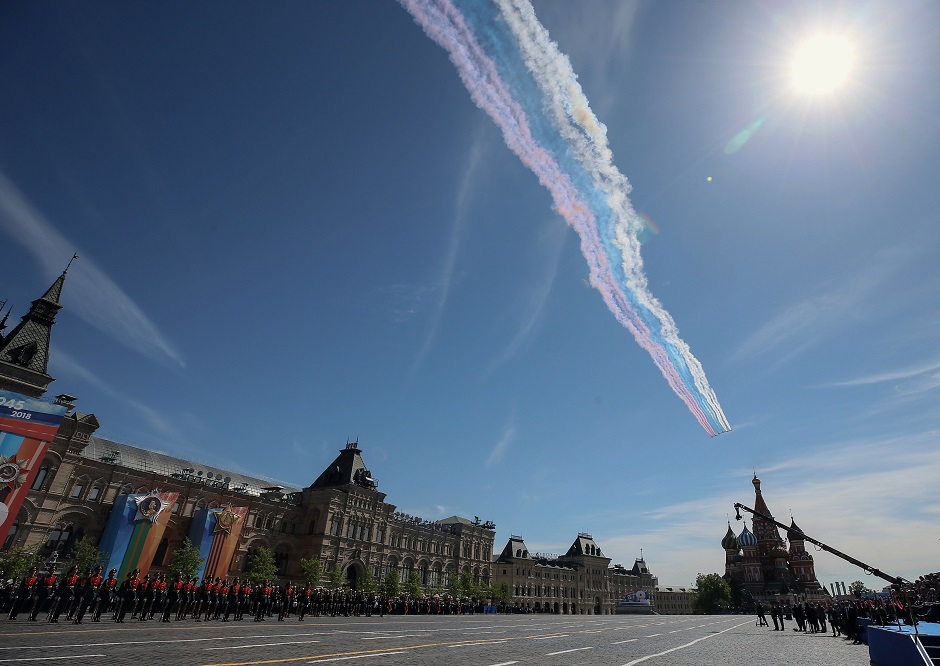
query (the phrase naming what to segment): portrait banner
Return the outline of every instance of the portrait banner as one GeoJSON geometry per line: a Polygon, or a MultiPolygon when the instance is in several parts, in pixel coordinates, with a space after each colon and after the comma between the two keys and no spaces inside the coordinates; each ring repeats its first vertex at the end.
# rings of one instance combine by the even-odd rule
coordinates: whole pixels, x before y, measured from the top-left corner
{"type": "Polygon", "coordinates": [[[119,581],[123,581],[126,574],[137,568],[142,576],[148,573],[172,513],[171,508],[180,496],[178,492],[154,492],[141,494],[120,495],[115,502],[98,547],[100,551],[109,554],[108,570],[116,568],[119,581]]]}
{"type": "Polygon", "coordinates": [[[26,494],[35,480],[50,442],[54,439],[60,424],[67,411],[67,406],[9,391],[0,390],[0,546],[4,542],[19,512],[26,494]]]}

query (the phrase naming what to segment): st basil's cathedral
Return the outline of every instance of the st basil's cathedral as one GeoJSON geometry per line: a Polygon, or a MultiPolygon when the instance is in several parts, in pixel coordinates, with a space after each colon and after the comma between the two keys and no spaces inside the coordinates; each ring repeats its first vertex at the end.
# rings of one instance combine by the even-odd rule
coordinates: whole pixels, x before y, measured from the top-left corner
{"type": "MultiPolygon", "coordinates": [[[[751,531],[746,524],[741,533],[736,535],[729,524],[727,532],[721,542],[726,554],[725,579],[739,583],[745,600],[768,602],[773,601],[813,601],[827,599],[829,594],[816,578],[813,556],[805,549],[804,534],[792,518],[786,537],[789,547],[779,533],[777,526],[763,518],[754,515],[751,531]]],[[[755,475],[752,481],[756,494],[754,507],[757,512],[773,518],[761,492],[761,480],[755,475]]]]}

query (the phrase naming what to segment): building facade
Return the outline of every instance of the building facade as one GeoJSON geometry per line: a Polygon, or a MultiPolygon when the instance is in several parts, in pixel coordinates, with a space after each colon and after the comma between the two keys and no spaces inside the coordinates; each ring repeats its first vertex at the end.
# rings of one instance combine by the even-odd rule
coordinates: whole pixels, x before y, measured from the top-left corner
{"type": "Polygon", "coordinates": [[[697,593],[697,589],[693,587],[675,586],[657,586],[655,593],[655,605],[657,614],[688,615],[694,614],[692,603],[693,597],[697,593]]]}
{"type": "MultiPolygon", "coordinates": [[[[401,513],[389,502],[365,464],[357,442],[350,442],[307,488],[285,487],[257,478],[97,437],[98,419],[75,410],[75,397],[63,394],[58,399],[69,410],[35,470],[29,468],[30,488],[1,547],[36,545],[44,557],[66,558],[83,536],[98,544],[117,504],[126,505],[128,495],[170,497],[160,539],[148,561],[139,565],[143,571],[163,572],[170,555],[194,530],[194,524],[213,512],[239,522],[238,531],[229,533],[228,562],[215,569],[235,577],[244,570],[250,552],[263,546],[273,552],[282,580],[300,580],[300,558],[320,557],[326,573],[339,568],[349,583],[355,587],[367,572],[380,581],[390,571],[397,571],[403,583],[416,571],[426,588],[446,587],[452,575],[468,573],[480,584],[490,584],[495,523],[457,517],[432,522],[401,513]]],[[[0,324],[0,389],[36,398],[43,396],[53,379],[47,372],[51,334],[65,278],[65,271],[8,335],[4,336],[6,316],[0,324]]]]}
{"type": "MultiPolygon", "coordinates": [[[[827,598],[828,594],[818,581],[815,574],[813,556],[805,550],[803,533],[793,519],[787,533],[788,548],[774,523],[754,515],[751,531],[745,524],[741,533],[736,536],[730,525],[720,544],[725,551],[725,577],[739,585],[745,602],[752,602],[821,600],[827,598]]],[[[761,491],[761,481],[755,474],[752,481],[755,491],[755,510],[768,517],[773,518],[761,491]]]]}
{"type": "Polygon", "coordinates": [[[512,535],[493,564],[493,578],[495,586],[508,588],[511,607],[524,611],[569,614],[613,614],[619,601],[629,594],[642,590],[650,600],[657,582],[641,558],[636,561],[633,568],[629,570],[620,565],[611,565],[611,559],[605,556],[590,534],[580,533],[563,556],[529,552],[522,537],[512,535]]]}

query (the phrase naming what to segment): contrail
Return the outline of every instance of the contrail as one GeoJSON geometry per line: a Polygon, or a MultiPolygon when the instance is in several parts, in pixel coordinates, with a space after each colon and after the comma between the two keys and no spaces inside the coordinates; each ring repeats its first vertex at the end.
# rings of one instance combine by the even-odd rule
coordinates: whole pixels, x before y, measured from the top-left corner
{"type": "Polygon", "coordinates": [[[506,144],[537,177],[553,198],[554,208],[580,236],[582,253],[589,264],[591,284],[599,291],[612,314],[651,356],[672,389],[684,402],[705,430],[713,436],[731,429],[700,364],[680,337],[674,321],[648,289],[637,236],[643,225],[629,200],[630,184],[613,163],[604,125],[595,117],[566,56],[560,53],[535,15],[529,0],[496,0],[492,3],[445,0],[399,0],[430,38],[446,49],[473,101],[491,117],[502,132],[506,144]]]}

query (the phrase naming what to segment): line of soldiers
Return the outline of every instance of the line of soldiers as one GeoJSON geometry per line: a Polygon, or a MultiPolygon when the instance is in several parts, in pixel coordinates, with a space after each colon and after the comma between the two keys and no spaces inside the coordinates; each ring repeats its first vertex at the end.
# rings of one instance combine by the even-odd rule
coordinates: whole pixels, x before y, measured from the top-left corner
{"type": "MultiPolygon", "coordinates": [[[[862,643],[863,624],[887,625],[905,621],[905,605],[895,596],[889,598],[861,599],[816,603],[799,603],[792,605],[771,601],[770,615],[774,624],[774,631],[786,631],[785,619],[792,619],[796,625],[792,631],[807,633],[827,633],[827,619],[834,637],[842,636],[856,644],[862,643]]],[[[757,602],[756,607],[759,626],[767,626],[763,604],[757,602]]]]}
{"type": "Polygon", "coordinates": [[[366,616],[392,614],[472,614],[475,609],[470,600],[435,597],[412,599],[406,596],[391,598],[358,590],[297,587],[290,583],[283,587],[267,581],[258,586],[239,579],[206,578],[200,583],[196,577],[187,580],[178,572],[174,581],[168,582],[166,574],[146,574],[141,579],[139,570],[131,571],[119,585],[114,568],[104,578],[101,565],[88,570],[81,577],[75,565],[64,575],[58,576],[53,565],[45,576],[40,576],[36,566],[14,587],[0,596],[0,612],[9,607],[9,619],[14,620],[22,613],[35,622],[43,612],[46,622],[57,623],[64,612],[67,620],[81,625],[86,614],[99,623],[103,614],[110,614],[115,622],[124,623],[128,616],[139,621],[153,620],[157,615],[162,622],[190,619],[197,621],[242,621],[246,616],[257,622],[272,616],[283,622],[296,612],[299,622],[306,616],[366,616]]]}

